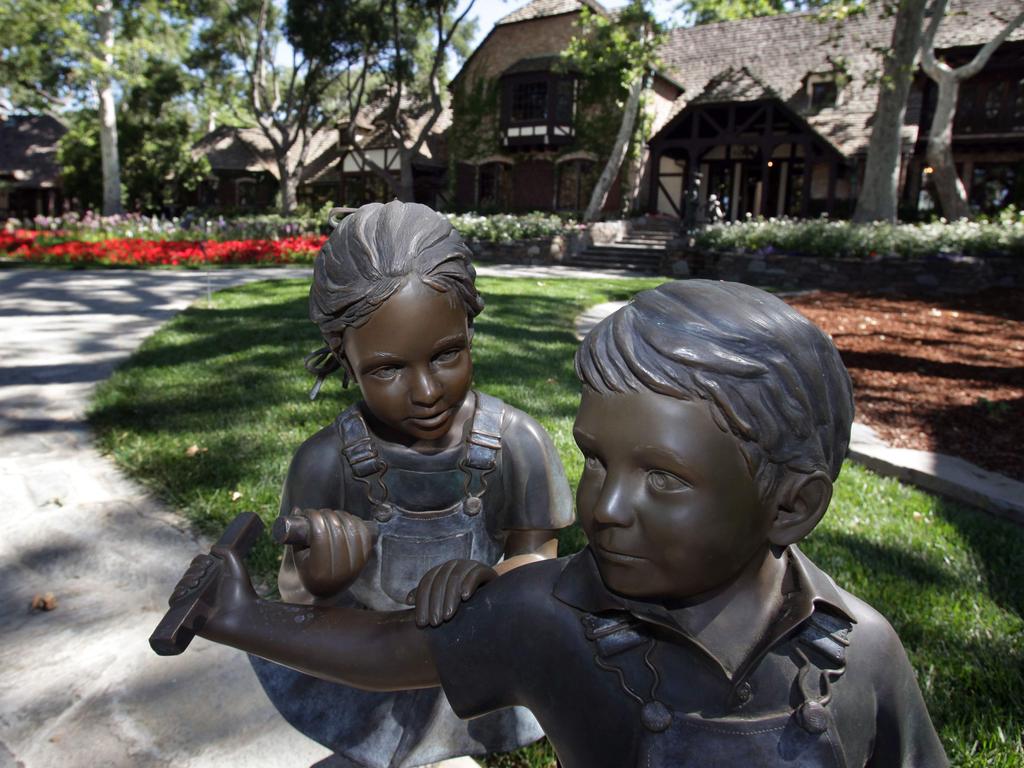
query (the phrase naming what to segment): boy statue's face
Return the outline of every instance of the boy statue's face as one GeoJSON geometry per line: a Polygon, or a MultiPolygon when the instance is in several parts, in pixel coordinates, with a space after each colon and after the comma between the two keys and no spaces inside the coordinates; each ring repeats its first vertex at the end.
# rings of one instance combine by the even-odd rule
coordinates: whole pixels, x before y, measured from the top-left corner
{"type": "Polygon", "coordinates": [[[698,598],[730,584],[753,559],[766,553],[773,517],[762,502],[736,439],[715,424],[705,402],[685,401],[648,391],[603,395],[585,387],[573,434],[586,460],[577,494],[577,511],[606,586],[625,597],[662,600],[698,598]]]}

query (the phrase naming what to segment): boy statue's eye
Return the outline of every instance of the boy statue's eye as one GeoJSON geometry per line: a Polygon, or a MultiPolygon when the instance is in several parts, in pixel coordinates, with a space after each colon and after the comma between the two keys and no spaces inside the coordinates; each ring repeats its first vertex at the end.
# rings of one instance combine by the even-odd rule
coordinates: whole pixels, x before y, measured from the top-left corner
{"type": "Polygon", "coordinates": [[[597,458],[593,456],[585,456],[585,465],[587,469],[594,470],[599,470],[603,468],[601,461],[597,458]]]}
{"type": "Polygon", "coordinates": [[[673,492],[682,490],[690,487],[687,483],[676,476],[670,473],[658,470],[648,472],[648,484],[655,490],[661,492],[673,492]]]}
{"type": "Polygon", "coordinates": [[[459,354],[460,349],[451,349],[441,352],[433,358],[437,362],[446,363],[455,360],[459,354]]]}

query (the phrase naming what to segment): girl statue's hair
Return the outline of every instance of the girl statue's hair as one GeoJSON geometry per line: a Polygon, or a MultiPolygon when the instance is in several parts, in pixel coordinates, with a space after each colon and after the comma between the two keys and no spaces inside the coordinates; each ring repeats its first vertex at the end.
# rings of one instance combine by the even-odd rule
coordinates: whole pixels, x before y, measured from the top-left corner
{"type": "Polygon", "coordinates": [[[317,324],[327,345],[306,357],[306,367],[319,378],[310,397],[315,397],[324,379],[342,366],[339,359],[340,340],[346,328],[360,326],[412,276],[462,302],[470,322],[483,308],[483,300],[476,289],[470,249],[446,217],[423,205],[393,201],[386,204],[374,203],[364,205],[345,218],[333,232],[316,257],[309,306],[310,319],[317,324]]]}

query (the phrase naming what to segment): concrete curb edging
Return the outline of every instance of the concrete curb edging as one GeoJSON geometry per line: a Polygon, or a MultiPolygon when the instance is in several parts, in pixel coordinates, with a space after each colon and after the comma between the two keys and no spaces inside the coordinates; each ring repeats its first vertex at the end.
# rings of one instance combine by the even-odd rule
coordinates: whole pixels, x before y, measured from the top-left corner
{"type": "Polygon", "coordinates": [[[861,424],[856,424],[848,456],[852,460],[881,475],[907,482],[925,490],[967,503],[996,516],[1024,526],[1024,483],[981,468],[961,458],[925,451],[888,446],[878,439],[871,428],[861,424]]]}

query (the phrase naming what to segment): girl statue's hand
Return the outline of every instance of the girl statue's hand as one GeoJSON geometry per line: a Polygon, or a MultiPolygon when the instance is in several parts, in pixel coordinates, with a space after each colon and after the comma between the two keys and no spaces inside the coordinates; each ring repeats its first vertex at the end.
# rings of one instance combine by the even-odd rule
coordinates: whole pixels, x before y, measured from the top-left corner
{"type": "Polygon", "coordinates": [[[279,517],[273,528],[273,535],[278,543],[292,545],[296,567],[302,585],[314,596],[322,598],[332,597],[351,585],[367,562],[373,547],[376,532],[367,522],[347,512],[328,509],[303,509],[295,508],[290,515],[279,517]]]}
{"type": "Polygon", "coordinates": [[[480,562],[462,559],[449,561],[434,567],[423,576],[417,588],[408,595],[407,602],[416,607],[416,624],[420,627],[432,626],[437,627],[454,616],[461,602],[469,599],[480,586],[496,578],[498,574],[494,569],[480,562]]]}

